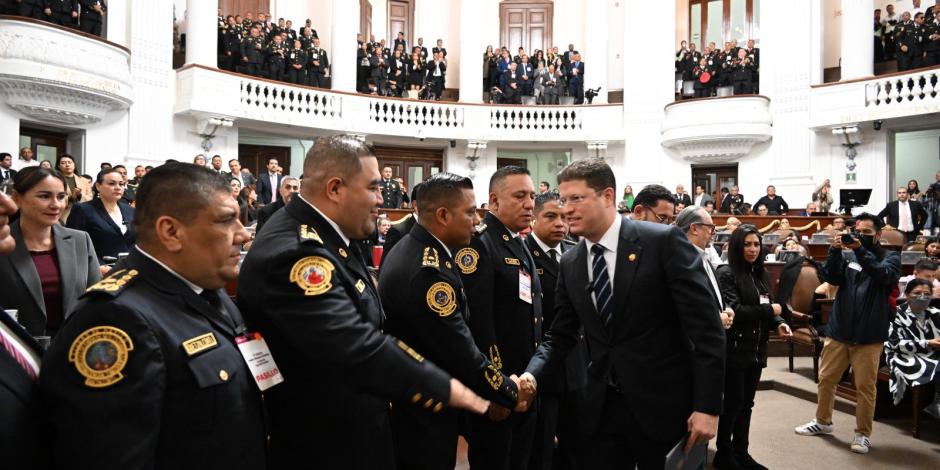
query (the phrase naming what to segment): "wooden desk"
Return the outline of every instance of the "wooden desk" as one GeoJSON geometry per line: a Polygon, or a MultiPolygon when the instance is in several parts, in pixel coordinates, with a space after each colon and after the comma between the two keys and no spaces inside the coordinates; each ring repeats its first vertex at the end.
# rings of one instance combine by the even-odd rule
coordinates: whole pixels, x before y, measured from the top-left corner
{"type": "MultiPolygon", "coordinates": [[[[789,221],[791,228],[795,230],[804,236],[809,236],[818,231],[822,231],[836,219],[842,216],[826,216],[814,217],[792,216],[783,216],[775,215],[773,216],[734,216],[744,224],[750,224],[754,225],[759,229],[764,229],[780,219],[786,219],[789,221]],[[816,227],[815,221],[819,222],[818,230],[816,227]],[[813,226],[806,227],[811,224],[813,226]]],[[[726,225],[728,218],[733,216],[726,214],[712,215],[713,222],[720,227],[726,225]]],[[[774,230],[778,227],[775,226],[769,230],[774,230]]]]}

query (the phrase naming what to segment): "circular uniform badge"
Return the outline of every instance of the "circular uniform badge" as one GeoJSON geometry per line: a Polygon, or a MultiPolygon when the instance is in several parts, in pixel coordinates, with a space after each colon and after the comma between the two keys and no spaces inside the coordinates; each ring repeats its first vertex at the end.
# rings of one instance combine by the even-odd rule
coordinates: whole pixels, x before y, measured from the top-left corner
{"type": "Polygon", "coordinates": [[[503,383],[503,376],[501,372],[492,364],[488,364],[484,372],[485,377],[490,386],[495,390],[499,390],[503,383]]]}
{"type": "Polygon", "coordinates": [[[455,291],[447,282],[437,282],[430,287],[426,294],[426,300],[428,307],[442,317],[446,317],[452,314],[456,309],[455,291]]]}
{"type": "Polygon", "coordinates": [[[463,248],[457,252],[455,259],[458,266],[463,274],[470,274],[476,271],[479,258],[478,252],[472,248],[463,248]]]}
{"type": "Polygon", "coordinates": [[[115,384],[123,378],[122,372],[128,361],[129,351],[133,350],[133,343],[128,334],[122,330],[111,326],[99,326],[87,330],[75,338],[69,350],[68,361],[74,363],[77,370],[85,379],[85,385],[94,388],[102,388],[115,384]]]}
{"type": "Polygon", "coordinates": [[[334,266],[330,261],[325,258],[317,256],[310,256],[301,259],[296,262],[292,268],[290,274],[290,281],[296,284],[304,291],[305,295],[312,296],[318,295],[329,291],[332,287],[331,280],[334,266]]]}

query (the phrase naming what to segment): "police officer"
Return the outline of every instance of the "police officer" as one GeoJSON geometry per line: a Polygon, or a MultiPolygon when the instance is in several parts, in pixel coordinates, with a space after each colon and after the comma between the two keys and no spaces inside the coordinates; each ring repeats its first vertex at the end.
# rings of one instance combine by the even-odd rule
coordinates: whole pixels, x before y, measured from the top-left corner
{"type": "MultiPolygon", "coordinates": [[[[467,294],[471,314],[469,324],[476,344],[496,367],[507,375],[522,373],[541,340],[542,314],[542,290],[533,260],[517,233],[528,227],[533,217],[535,189],[527,169],[508,165],[497,170],[489,180],[489,211],[484,218],[485,226],[475,235],[469,245],[457,251],[455,257],[467,294]]],[[[525,413],[517,413],[502,421],[494,422],[484,417],[471,416],[469,420],[468,455],[471,469],[523,468],[527,465],[534,435],[535,413],[531,410],[525,413]]]]}
{"type": "Polygon", "coordinates": [[[286,61],[287,48],[283,40],[283,36],[278,34],[273,36],[273,41],[268,44],[265,50],[265,58],[267,77],[273,80],[283,81],[286,61]]]}
{"type": "MultiPolygon", "coordinates": [[[[579,433],[578,416],[583,405],[579,391],[587,385],[587,353],[585,344],[582,338],[563,363],[542,380],[534,443],[528,469],[533,470],[549,470],[553,468],[577,468],[578,452],[583,436],[579,433]],[[557,451],[555,444],[557,436],[557,451]]],[[[567,239],[568,227],[559,204],[557,191],[549,191],[535,197],[533,230],[525,239],[526,247],[533,257],[543,291],[543,308],[545,325],[551,325],[554,318],[555,290],[561,256],[576,244],[567,239]]],[[[543,328],[543,340],[549,329],[543,328]]]]}
{"type": "Polygon", "coordinates": [[[308,61],[307,68],[308,73],[307,75],[308,85],[318,87],[327,87],[326,77],[329,67],[329,62],[327,53],[324,49],[320,48],[320,42],[318,38],[313,37],[310,41],[310,46],[307,50],[307,57],[308,61]]]}
{"type": "Polygon", "coordinates": [[[236,71],[236,68],[241,66],[241,45],[243,38],[243,31],[241,25],[236,22],[235,18],[230,15],[226,19],[226,24],[222,34],[222,53],[224,57],[220,58],[220,67],[229,71],[236,71]]]}
{"type": "Polygon", "coordinates": [[[78,10],[78,0],[45,0],[44,14],[46,19],[62,26],[73,28],[77,27],[77,20],[79,15],[78,10]]]}
{"type": "Polygon", "coordinates": [[[936,17],[926,24],[925,30],[923,34],[924,50],[925,54],[923,66],[931,66],[940,65],[940,17],[936,17]]]}
{"type": "Polygon", "coordinates": [[[383,333],[385,318],[377,291],[353,240],[366,239],[375,229],[375,220],[380,203],[378,162],[372,149],[351,135],[320,137],[305,158],[302,190],[270,218],[244,261],[239,279],[238,299],[252,325],[264,334],[286,380],[265,395],[271,431],[272,468],[304,468],[381,470],[395,467],[388,401],[395,400],[430,414],[439,413],[448,405],[483,413],[489,404],[402,341],[383,333]]]}
{"type": "Polygon", "coordinates": [[[244,73],[254,76],[260,76],[261,72],[261,68],[264,62],[265,40],[261,37],[259,28],[253,25],[250,29],[250,36],[243,39],[241,43],[241,57],[244,73]]]}
{"type": "Polygon", "coordinates": [[[97,36],[101,36],[102,26],[102,19],[107,10],[104,2],[100,0],[80,0],[81,6],[80,26],[82,31],[97,36]]]}
{"type": "Polygon", "coordinates": [[[40,385],[50,413],[52,425],[50,452],[62,468],[94,468],[103,465],[120,469],[175,468],[256,469],[265,467],[265,436],[259,388],[236,343],[248,338],[242,316],[222,288],[237,277],[240,246],[250,237],[239,221],[239,210],[225,179],[207,169],[188,164],[172,163],[155,168],[140,185],[134,222],[138,245],[106,278],[89,288],[56,336],[44,358],[40,385]]]}
{"type": "Polygon", "coordinates": [[[923,13],[916,13],[914,20],[914,24],[913,33],[915,37],[914,40],[914,50],[911,68],[919,68],[924,66],[924,52],[926,27],[925,26],[925,17],[923,13]]]}
{"type": "MultiPolygon", "coordinates": [[[[489,414],[492,419],[505,419],[520,399],[513,379],[500,372],[476,346],[466,321],[471,316],[458,269],[453,262],[452,251],[469,243],[478,220],[472,182],[469,178],[439,172],[421,184],[421,207],[420,222],[402,239],[394,253],[384,263],[379,283],[382,302],[387,314],[386,332],[400,338],[482,396],[492,400],[489,414]]],[[[428,414],[405,403],[392,406],[392,420],[399,468],[413,468],[451,470],[455,467],[459,416],[457,410],[445,410],[437,414],[428,414]]]]}
{"type": "Polygon", "coordinates": [[[734,86],[734,94],[749,94],[753,92],[752,86],[752,82],[754,67],[744,48],[738,49],[737,57],[732,68],[732,78],[734,86]]]}
{"type": "Polygon", "coordinates": [[[401,187],[392,177],[393,173],[391,167],[385,166],[382,170],[382,177],[380,183],[383,201],[381,207],[386,208],[397,209],[401,207],[402,203],[401,187]]]}
{"type": "Polygon", "coordinates": [[[287,54],[288,82],[295,84],[306,84],[307,81],[306,76],[305,66],[307,62],[305,51],[302,48],[301,40],[296,40],[292,42],[294,46],[287,54]]]}

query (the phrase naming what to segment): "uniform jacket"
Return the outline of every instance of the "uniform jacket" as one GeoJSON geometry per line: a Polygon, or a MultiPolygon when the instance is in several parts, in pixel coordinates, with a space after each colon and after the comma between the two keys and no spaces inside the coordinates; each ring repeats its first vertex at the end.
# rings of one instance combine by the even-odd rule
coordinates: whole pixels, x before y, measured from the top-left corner
{"type": "MultiPolygon", "coordinates": [[[[47,447],[48,416],[42,403],[38,383],[32,379],[14,357],[4,349],[0,347],[0,424],[0,453],[3,457],[4,467],[10,470],[42,470],[50,468],[51,459],[47,447]]],[[[41,359],[42,351],[40,346],[29,333],[8,315],[1,311],[9,305],[0,305],[0,321],[8,330],[12,331],[21,342],[41,359]]]]}
{"type": "Polygon", "coordinates": [[[382,190],[382,196],[383,200],[382,207],[396,209],[400,208],[402,204],[402,197],[401,188],[397,181],[393,179],[386,180],[383,178],[380,183],[382,190]]]}
{"type": "Polygon", "coordinates": [[[450,395],[449,377],[404,342],[383,333],[384,315],[378,294],[355,246],[348,246],[324,217],[298,194],[269,220],[244,261],[239,278],[238,300],[251,326],[263,333],[286,381],[265,393],[269,416],[273,468],[362,469],[366,470],[395,468],[388,409],[389,400],[411,403],[430,412],[441,409],[450,395]]]}
{"type": "Polygon", "coordinates": [[[718,306],[704,273],[700,255],[678,228],[623,219],[617,250],[613,290],[614,313],[611,322],[605,327],[593,303],[587,267],[589,253],[583,240],[562,257],[556,293],[555,318],[548,337],[526,368],[539,380],[555,361],[562,360],[577,342],[579,328],[583,326],[589,353],[588,384],[585,390],[586,407],[581,418],[582,431],[592,433],[604,417],[600,414],[614,372],[630,409],[644,434],[657,441],[676,442],[687,430],[687,421],[693,410],[715,415],[721,414],[725,350],[724,331],[715,312],[718,306]]]}
{"type": "MultiPolygon", "coordinates": [[[[33,336],[46,335],[46,310],[40,278],[30,254],[26,247],[19,220],[10,225],[11,235],[16,241],[16,246],[13,252],[0,258],[0,302],[5,308],[18,310],[19,323],[33,336]]],[[[101,277],[98,260],[92,241],[86,233],[53,224],[52,230],[59,270],[64,315],[68,317],[77,303],[79,297],[87,287],[97,282],[101,277]]]]}
{"type": "Polygon", "coordinates": [[[469,324],[477,345],[497,367],[508,374],[521,374],[542,338],[542,291],[539,278],[535,270],[534,262],[520,239],[514,238],[507,228],[491,213],[487,213],[484,219],[485,228],[477,233],[468,246],[457,251],[455,255],[456,262],[461,272],[469,303],[471,314],[469,324]],[[531,278],[531,304],[520,298],[520,277],[523,273],[531,278]]]}
{"type": "Polygon", "coordinates": [[[235,343],[235,336],[245,332],[240,312],[222,290],[208,293],[218,295],[219,307],[214,307],[175,275],[135,249],[106,278],[90,288],[54,340],[44,359],[40,384],[57,438],[50,449],[59,465],[74,468],[169,469],[179,468],[252,469],[265,468],[265,432],[258,389],[235,343]],[[74,352],[79,359],[69,359],[74,352]]]}
{"type": "MultiPolygon", "coordinates": [[[[381,299],[387,316],[386,332],[401,339],[484,398],[511,410],[516,405],[517,389],[511,380],[496,368],[476,346],[467,323],[474,313],[469,309],[459,271],[445,247],[421,225],[415,225],[386,260],[382,268],[379,282],[381,299]]],[[[458,410],[446,409],[437,414],[403,403],[393,403],[392,412],[397,457],[402,464],[445,462],[452,467],[455,463],[459,416],[458,410]]]]}
{"type": "Polygon", "coordinates": [[[129,253],[135,242],[135,235],[133,229],[134,209],[122,200],[117,202],[127,229],[123,234],[108,213],[100,199],[95,199],[88,202],[78,204],[73,207],[66,224],[70,228],[86,232],[91,238],[100,263],[105,256],[117,257],[119,253],[129,253]]]}

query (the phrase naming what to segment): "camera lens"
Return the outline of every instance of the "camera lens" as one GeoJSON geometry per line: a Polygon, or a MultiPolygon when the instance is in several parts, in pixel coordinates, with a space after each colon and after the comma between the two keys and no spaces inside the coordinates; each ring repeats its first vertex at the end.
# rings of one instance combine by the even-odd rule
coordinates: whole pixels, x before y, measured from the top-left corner
{"type": "Polygon", "coordinates": [[[849,234],[842,234],[841,236],[841,240],[842,244],[847,245],[853,243],[853,237],[849,234]]]}

